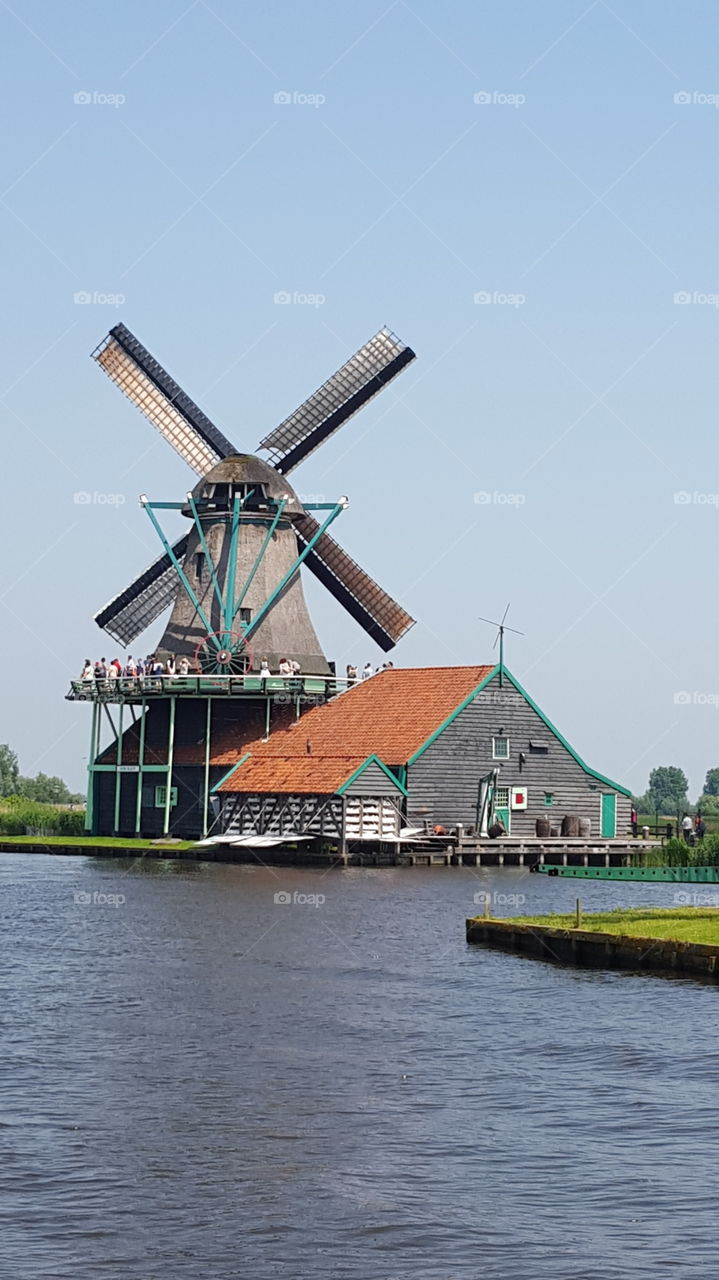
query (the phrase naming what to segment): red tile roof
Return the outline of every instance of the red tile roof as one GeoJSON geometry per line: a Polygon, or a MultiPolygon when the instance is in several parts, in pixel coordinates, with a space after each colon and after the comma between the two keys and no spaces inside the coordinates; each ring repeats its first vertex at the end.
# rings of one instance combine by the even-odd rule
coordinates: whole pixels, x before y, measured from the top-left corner
{"type": "MultiPolygon", "coordinates": [[[[232,765],[246,752],[250,752],[255,769],[262,761],[266,769],[256,777],[275,780],[263,790],[285,791],[300,777],[314,777],[314,791],[320,777],[327,779],[327,786],[337,775],[339,757],[351,765],[336,784],[340,785],[370,754],[376,754],[387,766],[400,766],[408,760],[492,671],[492,665],[437,668],[390,668],[358,684],[347,692],[305,714],[285,728],[275,729],[267,742],[256,739],[219,756],[213,750],[213,763],[232,765]],[[290,760],[296,772],[289,773],[290,760]],[[269,762],[274,761],[274,773],[269,762]]],[[[223,791],[255,791],[246,784],[250,776],[244,765],[219,788],[223,791]]]]}
{"type": "Polygon", "coordinates": [[[295,757],[252,757],[240,766],[219,790],[249,793],[279,793],[332,795],[364,764],[364,759],[359,757],[317,757],[306,755],[295,757]]]}

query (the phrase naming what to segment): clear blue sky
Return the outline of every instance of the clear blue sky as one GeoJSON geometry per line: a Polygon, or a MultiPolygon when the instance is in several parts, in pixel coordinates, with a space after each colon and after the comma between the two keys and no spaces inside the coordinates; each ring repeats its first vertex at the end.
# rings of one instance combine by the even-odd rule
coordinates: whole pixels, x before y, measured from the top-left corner
{"type": "MultiPolygon", "coordinates": [[[[89,714],[62,697],[85,656],[113,653],[91,616],[158,553],[137,494],[173,500],[185,494],[190,472],[88,358],[91,350],[118,319],[126,323],[239,445],[250,448],[382,324],[388,324],[419,353],[413,367],[293,476],[299,492],[352,498],[336,535],[420,620],[393,656],[403,666],[491,661],[493,633],[476,620],[512,604],[509,666],[591,765],[641,790],[653,764],[680,763],[697,792],[707,767],[719,764],[716,571],[719,530],[716,407],[719,266],[716,255],[719,8],[713,3],[551,1],[306,3],[161,0],[118,6],[2,0],[3,187],[0,206],[4,264],[0,390],[5,447],[2,627],[5,675],[0,737],[17,747],[23,772],[56,772],[82,787],[89,714]],[[278,290],[325,296],[321,306],[275,304],[278,290]],[[118,499],[77,504],[76,492],[118,499]]],[[[380,655],[313,579],[306,587],[326,651],[343,663],[380,655]]]]}

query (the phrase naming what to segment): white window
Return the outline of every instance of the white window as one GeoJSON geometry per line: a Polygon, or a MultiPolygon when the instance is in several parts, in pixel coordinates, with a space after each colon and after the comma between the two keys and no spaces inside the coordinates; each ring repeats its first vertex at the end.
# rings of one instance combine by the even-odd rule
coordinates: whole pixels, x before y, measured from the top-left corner
{"type": "Polygon", "coordinates": [[[509,806],[509,799],[510,795],[509,788],[505,787],[497,787],[495,793],[495,809],[507,809],[509,806]]]}
{"type": "Polygon", "coordinates": [[[509,739],[504,736],[497,736],[492,739],[492,750],[494,759],[508,759],[510,754],[510,748],[509,739]]]}

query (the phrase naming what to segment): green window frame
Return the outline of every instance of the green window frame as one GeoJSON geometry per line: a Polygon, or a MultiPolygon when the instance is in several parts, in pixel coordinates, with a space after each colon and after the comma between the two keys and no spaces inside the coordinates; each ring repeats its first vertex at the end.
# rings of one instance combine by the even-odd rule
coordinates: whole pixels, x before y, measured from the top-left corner
{"type": "Polygon", "coordinates": [[[556,806],[557,802],[555,794],[552,792],[544,791],[544,807],[551,807],[556,806]]]}
{"type": "MultiPolygon", "coordinates": [[[[163,809],[166,805],[167,795],[167,787],[163,785],[156,785],[155,790],[154,807],[163,809]]],[[[178,791],[177,787],[170,787],[170,808],[177,806],[178,791]]]]}
{"type": "Polygon", "coordinates": [[[510,753],[510,747],[509,738],[503,734],[492,738],[492,754],[494,759],[509,759],[510,753]]]}

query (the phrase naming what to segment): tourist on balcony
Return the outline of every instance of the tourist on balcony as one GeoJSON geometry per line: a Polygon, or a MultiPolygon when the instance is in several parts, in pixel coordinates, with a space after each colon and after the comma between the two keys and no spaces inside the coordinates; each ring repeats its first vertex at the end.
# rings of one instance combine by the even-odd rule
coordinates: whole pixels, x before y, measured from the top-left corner
{"type": "Polygon", "coordinates": [[[178,674],[182,677],[187,677],[189,674],[190,666],[189,661],[186,656],[180,658],[178,665],[178,674]]]}
{"type": "Polygon", "coordinates": [[[271,672],[269,667],[267,658],[262,658],[261,662],[260,673],[260,678],[266,678],[271,676],[271,672]]]}
{"type": "Polygon", "coordinates": [[[373,676],[374,672],[373,667],[371,662],[367,662],[364,667],[362,673],[362,681],[373,676]]]}
{"type": "Polygon", "coordinates": [[[124,670],[124,676],[131,679],[137,677],[138,672],[136,663],[131,654],[129,655],[124,670]]]}
{"type": "Polygon", "coordinates": [[[358,678],[357,667],[349,663],[346,668],[346,678],[348,682],[356,682],[358,678]]]}
{"type": "Polygon", "coordinates": [[[94,679],[94,673],[92,664],[90,659],[86,657],[80,679],[86,682],[94,679]]]}
{"type": "Polygon", "coordinates": [[[106,672],[106,678],[110,680],[117,680],[117,669],[112,661],[107,667],[106,672]]]}
{"type": "Polygon", "coordinates": [[[298,661],[296,659],[290,661],[291,669],[291,673],[293,677],[298,677],[301,673],[301,667],[298,661]]]}
{"type": "Polygon", "coordinates": [[[105,658],[102,658],[101,660],[95,663],[94,672],[94,678],[97,680],[105,680],[107,675],[107,667],[105,658]]]}
{"type": "Polygon", "coordinates": [[[166,665],[166,671],[169,677],[174,677],[177,673],[175,655],[170,655],[167,660],[166,665]]]}
{"type": "Polygon", "coordinates": [[[281,677],[288,677],[292,675],[292,663],[286,658],[282,658],[280,661],[278,670],[281,677]]]}

